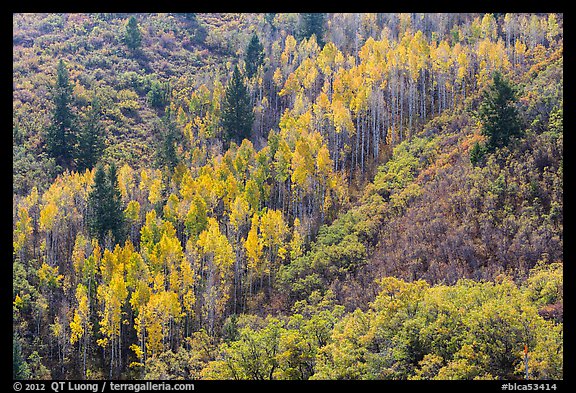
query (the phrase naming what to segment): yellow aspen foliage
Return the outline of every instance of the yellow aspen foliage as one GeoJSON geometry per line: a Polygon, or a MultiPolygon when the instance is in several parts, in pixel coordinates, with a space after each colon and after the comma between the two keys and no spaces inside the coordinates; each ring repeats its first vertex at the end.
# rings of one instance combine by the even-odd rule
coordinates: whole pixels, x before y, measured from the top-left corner
{"type": "Polygon", "coordinates": [[[335,98],[332,102],[332,106],[333,120],[336,132],[340,133],[343,131],[349,131],[354,130],[354,127],[349,109],[348,109],[343,101],[335,98]]]}
{"type": "Polygon", "coordinates": [[[130,197],[135,184],[134,171],[128,164],[124,164],[118,171],[117,177],[118,179],[118,186],[120,190],[121,194],[123,200],[127,200],[130,197]]]}
{"type": "Polygon", "coordinates": [[[122,308],[128,295],[126,284],[124,278],[123,272],[114,272],[108,285],[104,284],[99,286],[97,292],[97,297],[99,302],[103,307],[99,313],[101,317],[100,324],[100,331],[108,340],[103,341],[98,345],[106,346],[111,338],[113,340],[120,335],[120,328],[122,321],[122,308]]]}
{"type": "Polygon", "coordinates": [[[214,262],[224,276],[226,270],[233,264],[234,254],[231,246],[229,243],[227,238],[221,233],[219,225],[216,219],[211,216],[208,220],[208,226],[206,230],[201,233],[198,240],[198,244],[201,248],[204,254],[212,254],[214,262]]]}
{"type": "Polygon", "coordinates": [[[270,249],[274,249],[280,246],[288,232],[288,228],[283,218],[281,211],[267,209],[260,218],[259,228],[263,246],[270,249]]]}
{"type": "Polygon", "coordinates": [[[230,223],[234,228],[237,231],[244,225],[248,222],[249,216],[249,209],[250,207],[247,201],[243,195],[237,195],[232,204],[229,216],[230,223]]]}
{"type": "Polygon", "coordinates": [[[527,49],[527,47],[525,43],[520,40],[516,40],[514,47],[514,52],[515,64],[516,66],[524,64],[523,63],[526,55],[527,49]]]}
{"type": "Polygon", "coordinates": [[[465,77],[467,75],[470,64],[470,56],[466,53],[466,49],[458,43],[454,47],[453,51],[456,56],[455,62],[458,66],[457,76],[457,80],[461,83],[461,82],[465,77]]]}
{"type": "Polygon", "coordinates": [[[29,208],[37,204],[39,200],[39,195],[38,190],[36,186],[33,186],[29,194],[24,200],[24,204],[29,208]]]}
{"type": "Polygon", "coordinates": [[[180,202],[178,198],[175,194],[171,193],[166,203],[163,208],[164,216],[165,218],[175,224],[179,219],[179,206],[180,202]]]}
{"type": "Polygon", "coordinates": [[[88,244],[88,240],[80,233],[76,237],[75,242],[72,253],[72,263],[75,273],[77,277],[81,277],[83,269],[84,262],[87,256],[86,253],[86,248],[88,244]]]}
{"type": "Polygon", "coordinates": [[[239,179],[245,182],[250,172],[251,168],[254,164],[255,152],[253,145],[248,139],[244,139],[238,149],[234,158],[233,163],[234,168],[239,179]]]}
{"type": "Polygon", "coordinates": [[[310,185],[311,177],[314,172],[314,159],[311,153],[309,144],[306,139],[301,139],[296,142],[295,152],[294,150],[291,164],[292,174],[291,178],[292,182],[303,190],[307,190],[310,185]]]}
{"type": "Polygon", "coordinates": [[[322,91],[319,95],[314,104],[314,110],[322,116],[326,116],[324,115],[329,112],[331,103],[326,92],[322,91]]]}
{"type": "Polygon", "coordinates": [[[105,249],[101,260],[100,267],[100,273],[103,280],[106,283],[110,282],[113,273],[117,262],[117,254],[107,249],[105,249]]]}
{"type": "Polygon", "coordinates": [[[75,309],[73,318],[70,324],[70,343],[73,344],[80,340],[91,328],[90,317],[90,308],[87,289],[83,284],[79,284],[76,290],[76,299],[78,304],[76,309],[75,309]]]}
{"type": "Polygon", "coordinates": [[[150,184],[148,199],[151,204],[155,204],[161,201],[161,192],[162,180],[160,176],[159,178],[155,178],[150,184]]]}
{"type": "Polygon", "coordinates": [[[169,284],[168,288],[172,290],[177,290],[180,285],[180,279],[178,269],[181,261],[184,257],[182,247],[179,240],[174,236],[164,233],[160,241],[155,248],[155,258],[158,268],[163,267],[163,271],[167,272],[169,284]]]}
{"type": "Polygon", "coordinates": [[[141,243],[141,247],[145,249],[147,252],[151,252],[153,246],[160,240],[161,234],[161,226],[162,220],[158,218],[154,209],[153,209],[146,213],[145,224],[141,230],[141,235],[140,239],[141,243]]]}
{"type": "Polygon", "coordinates": [[[273,166],[276,173],[275,180],[281,183],[284,183],[290,177],[291,173],[291,169],[292,153],[289,146],[283,137],[279,142],[277,151],[274,156],[273,166]]]}
{"type": "Polygon", "coordinates": [[[287,252],[285,248],[282,246],[288,233],[288,227],[285,222],[280,211],[266,209],[260,218],[259,228],[261,240],[261,244],[267,257],[267,261],[264,265],[264,270],[259,273],[271,274],[277,270],[277,258],[284,259],[287,252]]]}
{"type": "Polygon", "coordinates": [[[292,112],[296,115],[304,114],[308,111],[309,111],[310,104],[309,100],[306,95],[303,88],[300,88],[296,94],[294,101],[292,112]]]}
{"type": "Polygon", "coordinates": [[[299,257],[303,254],[304,240],[302,233],[303,228],[301,227],[300,218],[295,218],[292,230],[292,236],[289,244],[290,254],[290,258],[292,261],[299,257]]]}
{"type": "Polygon", "coordinates": [[[319,74],[317,69],[314,65],[312,60],[307,58],[303,64],[305,63],[305,74],[303,80],[303,84],[304,88],[309,89],[314,85],[319,74]]]}
{"type": "Polygon", "coordinates": [[[144,322],[143,324],[146,331],[146,349],[150,355],[158,354],[164,350],[164,337],[168,335],[169,331],[168,326],[171,320],[180,320],[182,312],[181,307],[176,292],[162,290],[152,294],[141,315],[139,315],[140,323],[144,322]]]}
{"type": "Polygon", "coordinates": [[[185,219],[185,226],[187,234],[192,237],[195,238],[206,228],[207,224],[207,205],[204,199],[200,195],[195,195],[192,199],[190,206],[185,219]]]}
{"type": "Polygon", "coordinates": [[[32,225],[32,221],[27,209],[23,206],[18,207],[18,220],[16,223],[16,227],[14,231],[13,250],[14,254],[18,253],[23,249],[33,230],[32,225]]]}
{"type": "Polygon", "coordinates": [[[25,303],[25,300],[18,294],[17,293],[13,302],[13,306],[15,310],[20,310],[24,307],[25,303]]]}
{"type": "Polygon", "coordinates": [[[326,178],[330,175],[332,171],[333,163],[332,159],[330,158],[330,154],[327,146],[324,143],[319,150],[317,154],[316,162],[316,166],[318,174],[321,178],[326,178]]]}
{"type": "Polygon", "coordinates": [[[248,258],[248,268],[250,272],[257,269],[261,262],[263,251],[263,245],[258,234],[259,218],[257,214],[253,214],[251,221],[251,227],[248,233],[244,246],[246,250],[246,254],[248,258]]]}
{"type": "Polygon", "coordinates": [[[283,77],[280,68],[276,68],[276,69],[273,75],[273,80],[276,86],[282,86],[283,84],[283,77]]]}
{"type": "Polygon", "coordinates": [[[52,289],[56,289],[60,287],[62,283],[64,276],[58,273],[58,266],[51,267],[44,262],[41,266],[37,271],[37,275],[39,280],[40,287],[46,287],[52,289]]]}
{"type": "Polygon", "coordinates": [[[282,97],[286,95],[292,95],[297,93],[300,89],[301,85],[295,73],[290,73],[282,89],[278,94],[281,98],[282,97]]]}
{"type": "Polygon", "coordinates": [[[194,309],[196,301],[196,296],[194,290],[194,286],[196,282],[196,277],[191,265],[187,260],[183,258],[180,265],[181,283],[179,292],[182,300],[181,299],[182,306],[186,313],[186,316],[190,317],[194,316],[194,309]]]}
{"type": "Polygon", "coordinates": [[[156,170],[152,169],[148,170],[144,169],[141,172],[140,178],[141,178],[139,189],[143,191],[148,190],[148,201],[152,204],[158,203],[161,199],[162,173],[160,170],[156,170]]]}
{"type": "Polygon", "coordinates": [[[134,222],[138,221],[140,216],[140,204],[139,202],[135,200],[131,200],[127,205],[125,210],[124,211],[125,216],[127,220],[134,222]]]}
{"type": "Polygon", "coordinates": [[[53,229],[58,212],[58,207],[52,201],[42,208],[40,212],[40,229],[43,231],[49,231],[53,229]]]}
{"type": "Polygon", "coordinates": [[[250,206],[250,210],[253,212],[258,212],[260,208],[261,198],[261,194],[258,185],[254,179],[249,179],[246,183],[245,190],[243,195],[245,199],[246,199],[250,206]]]}
{"type": "Polygon", "coordinates": [[[485,13],[481,21],[481,38],[485,38],[495,42],[497,38],[497,24],[494,15],[490,13],[485,13]]]}
{"type": "Polygon", "coordinates": [[[204,294],[203,295],[203,312],[207,325],[208,331],[212,334],[218,316],[223,315],[226,304],[230,297],[230,293],[233,275],[233,269],[231,269],[235,259],[234,251],[227,238],[221,233],[219,225],[215,218],[209,217],[207,229],[200,234],[197,243],[200,256],[204,261],[203,277],[207,280],[204,294]]]}
{"type": "Polygon", "coordinates": [[[336,57],[338,53],[342,54],[341,53],[333,42],[327,42],[324,46],[317,57],[316,61],[322,73],[326,75],[330,75],[336,66],[336,57]]]}
{"type": "MultiPolygon", "coordinates": [[[[285,40],[285,44],[283,54],[286,54],[287,58],[287,61],[296,61],[297,57],[297,53],[296,49],[297,43],[296,39],[291,35],[290,34],[286,36],[285,40]]],[[[286,63],[282,65],[286,66],[286,63]]]]}

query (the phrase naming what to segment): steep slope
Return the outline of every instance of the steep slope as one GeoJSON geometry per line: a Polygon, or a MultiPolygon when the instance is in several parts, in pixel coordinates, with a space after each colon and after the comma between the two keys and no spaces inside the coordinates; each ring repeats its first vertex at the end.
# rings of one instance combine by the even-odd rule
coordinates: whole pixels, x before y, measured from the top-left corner
{"type": "Polygon", "coordinates": [[[480,96],[472,97],[456,109],[430,121],[420,133],[396,147],[389,161],[380,167],[373,182],[367,186],[359,204],[337,218],[331,225],[321,228],[318,237],[307,254],[281,269],[279,289],[291,299],[305,299],[312,291],[331,286],[339,299],[351,309],[366,306],[377,293],[365,290],[379,277],[395,276],[409,281],[423,279],[431,283],[452,284],[464,277],[480,280],[492,280],[500,274],[507,274],[522,283],[534,266],[563,260],[563,188],[562,57],[553,56],[529,74],[531,79],[523,79],[519,104],[524,126],[524,136],[509,146],[487,154],[475,166],[471,161],[471,151],[475,143],[485,140],[475,117],[480,96]]]}
{"type": "Polygon", "coordinates": [[[141,36],[141,49],[135,52],[130,50],[125,43],[126,24],[131,14],[13,14],[13,121],[18,130],[19,143],[14,146],[14,187],[16,192],[29,192],[32,185],[43,186],[60,172],[43,150],[45,128],[50,124],[51,100],[51,88],[58,60],[66,62],[74,88],[75,110],[81,118],[96,95],[99,99],[103,115],[101,121],[106,133],[106,159],[143,167],[153,165],[155,141],[155,126],[160,120],[169,101],[170,92],[198,84],[203,80],[217,78],[226,63],[236,56],[236,48],[243,46],[249,24],[253,23],[253,16],[236,14],[217,15],[203,14],[149,14],[136,15],[141,36]],[[155,88],[166,94],[169,100],[154,107],[149,95],[155,88]]]}

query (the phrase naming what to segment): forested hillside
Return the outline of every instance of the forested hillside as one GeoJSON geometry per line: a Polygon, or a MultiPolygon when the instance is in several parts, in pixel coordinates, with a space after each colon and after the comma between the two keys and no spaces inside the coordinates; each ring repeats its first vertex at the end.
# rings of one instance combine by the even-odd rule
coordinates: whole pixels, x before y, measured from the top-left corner
{"type": "Polygon", "coordinates": [[[515,379],[524,378],[524,348],[529,348],[529,376],[533,379],[563,379],[563,14],[200,14],[13,14],[13,375],[15,379],[515,379]]]}

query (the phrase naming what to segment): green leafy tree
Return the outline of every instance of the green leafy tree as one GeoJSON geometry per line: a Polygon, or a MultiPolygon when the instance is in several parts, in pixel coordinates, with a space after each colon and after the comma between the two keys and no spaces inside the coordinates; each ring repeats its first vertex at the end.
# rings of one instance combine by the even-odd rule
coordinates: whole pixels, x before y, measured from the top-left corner
{"type": "Polygon", "coordinates": [[[75,116],[72,110],[72,99],[73,89],[69,79],[68,71],[63,61],[62,59],[58,62],[56,83],[53,90],[53,96],[54,110],[52,116],[52,122],[47,131],[46,139],[47,151],[49,155],[55,159],[57,164],[64,168],[71,168],[73,164],[74,152],[77,136],[76,132],[75,116]]]}
{"type": "Polygon", "coordinates": [[[482,133],[488,137],[487,147],[490,151],[507,145],[512,137],[517,137],[521,135],[521,125],[517,110],[515,106],[516,98],[516,93],[512,85],[499,72],[495,72],[493,78],[493,82],[483,94],[483,99],[479,109],[479,115],[482,122],[482,133]]]}
{"type": "Polygon", "coordinates": [[[227,86],[222,107],[222,125],[225,132],[225,137],[228,142],[234,140],[240,145],[243,139],[249,139],[254,119],[253,107],[250,102],[250,98],[246,87],[242,79],[242,76],[237,66],[235,66],[232,77],[227,86]]]}
{"type": "Polygon", "coordinates": [[[248,78],[252,78],[256,73],[259,66],[263,64],[264,60],[264,54],[263,47],[259,40],[257,35],[254,32],[247,48],[246,53],[245,64],[246,74],[248,78]]]}
{"type": "Polygon", "coordinates": [[[220,347],[221,355],[220,359],[210,362],[202,372],[202,376],[207,379],[262,380],[269,380],[276,379],[275,374],[278,368],[277,356],[279,348],[280,337],[284,331],[284,321],[268,316],[262,323],[264,326],[255,329],[251,326],[242,327],[239,331],[239,339],[230,343],[225,343],[220,347]]]}

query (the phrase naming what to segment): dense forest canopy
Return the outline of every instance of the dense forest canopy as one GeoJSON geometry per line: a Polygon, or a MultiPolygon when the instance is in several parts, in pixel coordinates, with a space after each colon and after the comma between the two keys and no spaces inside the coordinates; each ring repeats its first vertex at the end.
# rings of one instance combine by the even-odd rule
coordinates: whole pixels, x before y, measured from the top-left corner
{"type": "Polygon", "coordinates": [[[290,13],[38,14],[15,13],[13,21],[13,375],[17,379],[513,379],[524,377],[524,347],[529,348],[529,376],[535,379],[563,379],[563,14],[290,13]]]}

